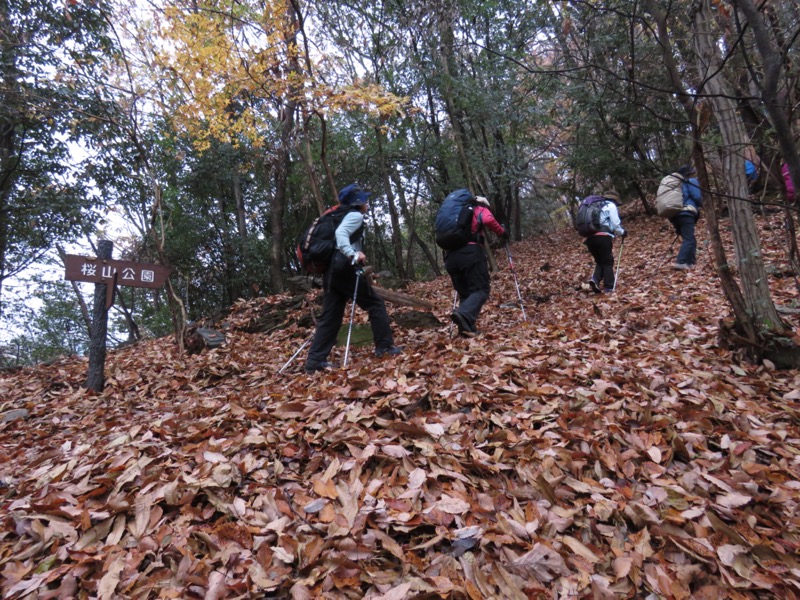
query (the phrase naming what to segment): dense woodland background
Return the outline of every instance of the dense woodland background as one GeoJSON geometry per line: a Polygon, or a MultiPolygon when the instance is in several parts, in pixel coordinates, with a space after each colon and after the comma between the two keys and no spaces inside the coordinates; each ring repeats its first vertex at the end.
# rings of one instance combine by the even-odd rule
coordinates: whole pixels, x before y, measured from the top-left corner
{"type": "Polygon", "coordinates": [[[797,204],[786,206],[778,172],[784,160],[800,181],[797,136],[799,10],[796,2],[739,0],[567,2],[422,1],[138,2],[7,0],[0,5],[0,299],[4,328],[21,333],[4,339],[3,364],[24,364],[86,350],[89,314],[82,295],[91,292],[62,281],[38,282],[41,263],[59,264],[61,254],[80,244],[87,255],[100,237],[115,242],[115,257],[168,265],[175,270],[167,287],[159,292],[123,287],[116,302],[112,344],[173,332],[180,346],[187,323],[218,314],[238,300],[279,293],[298,270],[292,247],[300,230],[335,199],[337,188],[355,181],[373,192],[369,261],[402,281],[433,278],[442,272],[441,256],[432,242],[431,225],[438,204],[450,190],[464,186],[489,198],[497,216],[520,241],[565,225],[581,197],[612,186],[647,213],[660,177],[691,159],[699,168],[718,280],[734,316],[730,336],[749,348],[753,358],[797,353],[770,295],[753,214],[768,204],[785,210],[787,261],[797,275],[797,204]],[[734,230],[734,247],[723,251],[716,217],[729,214],[734,230]],[[750,191],[742,167],[745,157],[760,163],[760,179],[750,191]]]}

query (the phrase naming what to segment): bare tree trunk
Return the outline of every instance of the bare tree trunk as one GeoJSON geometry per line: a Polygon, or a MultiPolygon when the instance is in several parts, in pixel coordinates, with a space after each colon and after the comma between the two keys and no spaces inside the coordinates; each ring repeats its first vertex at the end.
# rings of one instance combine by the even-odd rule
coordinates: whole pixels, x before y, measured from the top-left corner
{"type": "MultiPolygon", "coordinates": [[[[698,177],[704,202],[707,228],[715,261],[715,266],[724,293],[733,310],[736,319],[748,326],[745,303],[738,285],[734,277],[722,243],[717,218],[718,213],[715,198],[710,192],[718,186],[711,184],[710,171],[702,145],[701,136],[711,117],[709,105],[704,102],[696,103],[694,98],[684,89],[681,76],[674,58],[665,14],[661,10],[654,0],[645,0],[646,10],[655,18],[656,26],[657,40],[662,49],[662,53],[669,80],[688,116],[693,132],[693,159],[698,172],[698,177]]],[[[755,329],[751,327],[746,332],[748,343],[756,343],[755,329]]]]}
{"type": "MultiPolygon", "coordinates": [[[[107,285],[115,286],[115,279],[110,283],[96,283],[94,291],[92,323],[90,333],[88,370],[87,371],[86,388],[96,392],[102,392],[105,383],[104,368],[106,355],[108,311],[107,302],[107,285]]],[[[112,259],[113,243],[107,240],[98,241],[97,259],[112,259]]]]}
{"type": "MultiPolygon", "coordinates": [[[[155,177],[148,169],[147,175],[152,186],[154,198],[152,209],[152,221],[150,229],[152,235],[154,246],[158,256],[160,264],[168,265],[165,248],[166,227],[163,213],[162,190],[155,177]]],[[[166,281],[168,305],[173,322],[173,330],[176,342],[181,352],[185,349],[184,338],[187,320],[186,306],[175,289],[170,277],[166,281]]]]}
{"type": "Polygon", "coordinates": [[[465,129],[462,120],[462,112],[459,108],[453,89],[452,82],[458,79],[457,67],[454,58],[454,36],[450,11],[451,2],[442,2],[439,6],[440,14],[439,33],[441,53],[439,64],[443,79],[442,92],[444,96],[445,109],[450,119],[459,159],[461,165],[463,180],[465,185],[474,187],[475,183],[467,158],[465,129]]]}
{"type": "Polygon", "coordinates": [[[246,217],[246,209],[241,184],[241,175],[237,165],[234,165],[233,182],[233,189],[236,205],[236,217],[238,236],[243,244],[246,240],[248,235],[246,217]]]}
{"type": "Polygon", "coordinates": [[[324,201],[319,187],[318,176],[314,165],[312,148],[311,144],[310,133],[306,120],[306,124],[304,128],[303,143],[304,148],[298,148],[298,152],[304,164],[309,183],[311,187],[315,207],[320,215],[324,214],[325,208],[324,201]]]}
{"type": "Polygon", "coordinates": [[[756,8],[751,0],[732,0],[733,4],[745,14],[752,29],[757,47],[761,55],[764,67],[764,75],[761,98],[768,113],[785,162],[789,168],[793,182],[800,183],[800,157],[793,139],[791,125],[782,107],[778,94],[778,89],[783,61],[781,55],[771,42],[768,29],[761,14],[756,8]]]}
{"type": "Polygon", "coordinates": [[[397,274],[402,279],[406,279],[405,266],[403,260],[403,249],[401,228],[398,213],[393,194],[389,175],[387,168],[382,140],[383,135],[379,127],[374,128],[378,150],[378,161],[390,216],[391,225],[392,229],[391,234],[392,243],[397,274]]]}
{"type": "Polygon", "coordinates": [[[720,151],[727,186],[723,188],[727,196],[739,274],[747,307],[746,315],[736,317],[751,319],[760,338],[784,330],[785,326],[779,316],[772,300],[761,252],[761,246],[750,203],[746,199],[749,194],[743,166],[744,161],[739,151],[747,145],[746,135],[733,98],[733,91],[723,74],[717,41],[709,14],[711,9],[707,0],[695,0],[693,25],[694,43],[698,64],[698,71],[703,82],[702,91],[709,95],[722,136],[723,142],[720,151]]]}
{"type": "MultiPolygon", "coordinates": [[[[305,163],[311,185],[315,203],[320,215],[325,211],[325,204],[323,195],[320,188],[320,184],[313,161],[310,132],[310,120],[314,115],[319,119],[321,131],[320,150],[320,161],[323,167],[331,197],[335,199],[337,195],[337,188],[327,160],[327,124],[323,113],[314,109],[310,114],[304,108],[303,113],[303,130],[305,134],[305,152],[299,151],[305,163]]],[[[301,50],[307,76],[312,79],[314,78],[314,64],[311,58],[308,43],[308,36],[305,31],[305,18],[302,11],[304,3],[299,0],[290,0],[291,7],[294,15],[294,23],[296,27],[296,40],[302,40],[301,50]]],[[[300,71],[300,57],[298,56],[295,63],[296,68],[300,71]]],[[[298,101],[302,105],[302,100],[298,101]]]]}
{"type": "MultiPolygon", "coordinates": [[[[294,129],[294,117],[297,107],[296,99],[299,95],[299,90],[292,84],[287,97],[280,107],[280,137],[274,162],[275,170],[275,188],[271,210],[270,284],[272,293],[278,293],[284,290],[283,278],[284,250],[284,218],[287,201],[288,178],[291,165],[290,147],[294,129]]],[[[288,11],[284,32],[284,43],[288,58],[290,75],[302,72],[296,46],[300,25],[296,11],[288,11]]]]}
{"type": "MultiPolygon", "coordinates": [[[[89,335],[91,337],[92,319],[83,296],[76,281],[71,280],[70,282],[78,302],[82,317],[86,326],[89,335]]],[[[66,253],[60,243],[55,246],[62,261],[62,262],[66,263],[66,253]]]]}
{"type": "MultiPolygon", "coordinates": [[[[753,234],[752,211],[749,211],[749,225],[740,222],[748,217],[746,209],[740,208],[744,201],[733,198],[735,216],[731,219],[733,224],[737,255],[744,258],[739,261],[743,285],[752,287],[743,294],[736,281],[722,245],[717,216],[716,198],[711,189],[725,189],[726,185],[718,182],[712,184],[710,175],[717,172],[709,168],[702,145],[701,136],[711,117],[710,103],[706,101],[697,102],[683,86],[680,73],[675,62],[665,15],[654,0],[645,0],[645,8],[656,20],[656,32],[670,81],[686,111],[693,130],[693,156],[704,201],[707,227],[712,245],[716,268],[724,294],[733,311],[737,329],[738,343],[746,348],[751,358],[758,359],[767,355],[779,366],[792,368],[800,364],[800,353],[795,345],[773,334],[780,330],[768,328],[782,326],[770,297],[759,246],[751,247],[753,243],[758,244],[758,236],[753,234]],[[761,272],[762,281],[753,281],[761,272]],[[766,300],[760,296],[766,288],[766,300]],[[756,313],[755,308],[765,311],[756,313]]],[[[709,9],[706,0],[694,0],[692,13],[695,36],[705,38],[694,40],[703,49],[698,51],[700,75],[708,73],[713,77],[719,76],[719,70],[707,70],[700,57],[709,52],[714,58],[716,49],[707,17],[709,9]]],[[[731,125],[731,107],[722,103],[720,107],[724,114],[718,118],[730,145],[742,142],[736,138],[736,124],[731,125]]],[[[726,153],[727,162],[726,167],[735,178],[734,189],[741,195],[745,189],[743,161],[739,160],[732,164],[730,153],[726,153]]],[[[721,89],[721,81],[711,83],[717,85],[717,92],[721,89]]]]}
{"type": "MultiPolygon", "coordinates": [[[[764,66],[763,80],[759,86],[761,96],[782,154],[796,188],[800,182],[800,159],[791,129],[791,122],[785,106],[792,106],[792,102],[787,102],[779,97],[778,90],[785,56],[776,45],[786,44],[780,37],[774,45],[770,33],[770,29],[765,21],[765,15],[758,11],[751,0],[733,0],[733,4],[744,13],[752,30],[756,44],[764,66]]],[[[795,225],[795,214],[787,204],[786,215],[788,242],[788,259],[795,273],[800,273],[800,268],[795,225]]],[[[779,36],[783,36],[778,26],[771,29],[779,36]]],[[[773,170],[779,179],[780,173],[779,164],[773,170]]],[[[768,5],[762,5],[762,10],[769,10],[768,5]]],[[[783,190],[783,182],[779,182],[783,190]]],[[[760,83],[754,78],[756,84],[760,83]]]]}

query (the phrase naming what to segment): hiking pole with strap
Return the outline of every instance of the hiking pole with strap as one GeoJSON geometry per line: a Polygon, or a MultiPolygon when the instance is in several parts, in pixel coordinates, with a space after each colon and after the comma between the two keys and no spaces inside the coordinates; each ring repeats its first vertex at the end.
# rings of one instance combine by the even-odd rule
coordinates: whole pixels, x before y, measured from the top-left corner
{"type": "Polygon", "coordinates": [[[614,282],[615,280],[614,287],[611,289],[615,291],[617,286],[618,280],[618,276],[621,263],[622,252],[624,244],[624,237],[622,237],[620,241],[620,249],[619,256],[617,260],[617,265],[614,282]]]}
{"type": "Polygon", "coordinates": [[[312,336],[308,338],[283,366],[278,372],[278,374],[282,373],[293,361],[298,355],[306,346],[313,338],[313,334],[312,336]]]}
{"type": "Polygon", "coordinates": [[[359,280],[363,270],[359,268],[355,270],[356,276],[354,292],[351,309],[350,319],[346,344],[345,354],[343,361],[343,368],[347,367],[348,356],[352,330],[354,318],[359,280]]]}
{"type": "Polygon", "coordinates": [[[521,311],[522,309],[523,320],[527,322],[527,318],[522,297],[519,286],[516,273],[514,267],[512,256],[510,251],[508,239],[505,239],[505,246],[509,262],[510,267],[513,277],[520,305],[521,311]]]}

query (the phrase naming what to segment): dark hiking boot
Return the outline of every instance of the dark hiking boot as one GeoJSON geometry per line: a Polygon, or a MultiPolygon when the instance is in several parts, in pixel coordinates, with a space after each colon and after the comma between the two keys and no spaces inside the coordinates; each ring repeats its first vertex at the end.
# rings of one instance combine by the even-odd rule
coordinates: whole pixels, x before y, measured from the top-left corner
{"type": "Polygon", "coordinates": [[[601,293],[601,289],[599,286],[599,282],[592,278],[592,279],[588,282],[591,289],[594,293],[599,294],[601,293]]]}
{"type": "Polygon", "coordinates": [[[304,367],[304,371],[308,374],[310,374],[321,371],[325,371],[335,369],[336,365],[332,363],[325,361],[315,363],[306,363],[304,367]]]}
{"type": "Polygon", "coordinates": [[[456,326],[457,326],[459,335],[466,337],[475,337],[478,333],[476,329],[472,326],[464,315],[458,311],[454,311],[451,315],[451,319],[456,326]]]}
{"type": "Polygon", "coordinates": [[[378,349],[375,351],[375,355],[377,358],[381,358],[385,356],[396,356],[402,354],[402,348],[396,346],[392,346],[388,348],[378,349]]]}

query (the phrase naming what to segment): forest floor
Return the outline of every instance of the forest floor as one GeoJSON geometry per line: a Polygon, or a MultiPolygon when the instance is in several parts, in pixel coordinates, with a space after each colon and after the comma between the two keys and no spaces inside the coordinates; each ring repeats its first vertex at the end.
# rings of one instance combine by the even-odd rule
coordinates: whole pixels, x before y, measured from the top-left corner
{"type": "MultiPolygon", "coordinates": [[[[314,292],[284,317],[289,327],[253,334],[253,324],[287,303],[289,295],[238,303],[221,324],[228,342],[216,349],[183,356],[170,338],[150,340],[107,354],[107,387],[101,395],[84,390],[87,359],[76,357],[0,375],[0,593],[5,599],[100,598],[482,599],[571,598],[800,598],[800,373],[747,363],[719,344],[719,321],[730,314],[713,269],[703,220],[698,226],[699,266],[689,273],[671,270],[678,244],[667,221],[629,213],[616,295],[595,295],[580,289],[592,270],[592,260],[576,233],[566,230],[510,246],[528,320],[524,320],[504,248],[496,251],[499,267],[474,340],[450,336],[451,287],[447,277],[408,285],[404,292],[435,303],[440,326],[424,329],[393,328],[404,355],[376,360],[370,347],[350,347],[348,369],[304,375],[304,352],[282,373],[277,373],[312,332],[299,325],[316,305],[314,292]]],[[[774,298],[800,342],[800,293],[787,271],[782,215],[757,216],[774,298]]],[[[388,305],[395,320],[412,309],[388,305]]]]}

